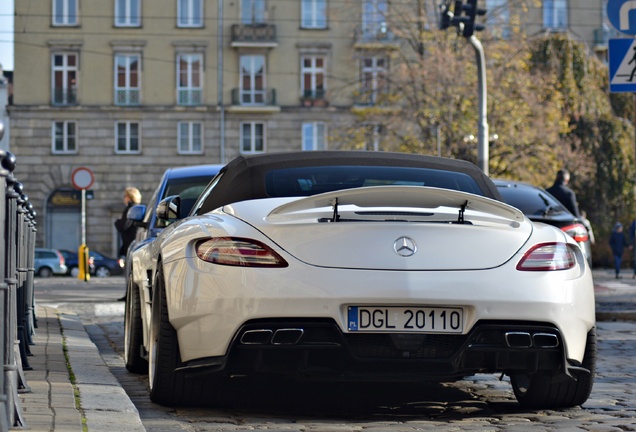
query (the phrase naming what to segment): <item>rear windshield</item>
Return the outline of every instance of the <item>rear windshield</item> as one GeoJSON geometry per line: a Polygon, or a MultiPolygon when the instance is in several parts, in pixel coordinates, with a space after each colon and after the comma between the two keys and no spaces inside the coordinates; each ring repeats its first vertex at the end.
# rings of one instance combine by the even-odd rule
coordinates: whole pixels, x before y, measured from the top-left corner
{"type": "Polygon", "coordinates": [[[267,173],[265,178],[267,195],[271,197],[282,197],[305,196],[344,189],[375,186],[424,186],[449,189],[471,193],[484,196],[484,194],[472,177],[464,173],[422,168],[397,167],[359,166],[312,166],[274,170],[267,173]]]}

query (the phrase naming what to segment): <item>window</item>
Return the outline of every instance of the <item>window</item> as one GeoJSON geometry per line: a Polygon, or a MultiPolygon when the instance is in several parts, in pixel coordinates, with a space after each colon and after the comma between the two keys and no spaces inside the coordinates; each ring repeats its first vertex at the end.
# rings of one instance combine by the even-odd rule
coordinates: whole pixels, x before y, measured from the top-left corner
{"type": "Polygon", "coordinates": [[[59,154],[73,154],[77,153],[77,131],[76,122],[70,121],[55,121],[52,125],[52,153],[59,154]]]}
{"type": "Polygon", "coordinates": [[[243,105],[261,105],[265,103],[265,57],[261,55],[247,55],[241,56],[240,63],[240,103],[243,105]]]}
{"type": "Polygon", "coordinates": [[[301,27],[304,28],[325,29],[327,26],[327,0],[302,0],[301,7],[301,27]]]}
{"type": "Polygon", "coordinates": [[[241,124],[241,135],[240,139],[241,143],[241,154],[260,153],[265,152],[265,126],[263,123],[255,122],[245,122],[241,124]]]}
{"type": "Polygon", "coordinates": [[[78,4],[78,0],[53,0],[53,13],[52,11],[53,25],[56,26],[74,26],[78,24],[78,17],[77,12],[78,4]]]}
{"type": "Polygon", "coordinates": [[[377,103],[378,94],[379,95],[387,92],[387,59],[383,57],[366,57],[362,59],[361,82],[361,91],[364,103],[373,104],[377,103]]]}
{"type": "Polygon", "coordinates": [[[199,122],[180,122],[178,125],[178,154],[203,154],[203,125],[199,122]]]}
{"type": "Polygon", "coordinates": [[[313,98],[320,99],[324,98],[326,88],[325,84],[326,70],[326,58],[322,56],[303,56],[301,59],[301,91],[304,98],[313,98]]]}
{"type": "Polygon", "coordinates": [[[140,104],[140,56],[137,54],[117,54],[115,57],[115,105],[136,105],[140,104]]]}
{"type": "Polygon", "coordinates": [[[508,0],[487,0],[485,5],[488,12],[486,23],[486,26],[491,34],[503,39],[508,39],[511,33],[510,26],[510,12],[508,6],[508,0]]]}
{"type": "Polygon", "coordinates": [[[77,103],[77,87],[78,65],[78,58],[77,54],[71,53],[57,53],[52,55],[52,101],[53,105],[71,105],[77,103]]]}
{"type": "Polygon", "coordinates": [[[116,153],[131,153],[136,154],[140,153],[140,127],[139,123],[126,121],[127,122],[117,122],[115,126],[116,130],[116,153]]]}
{"type": "Polygon", "coordinates": [[[387,34],[387,13],[388,7],[387,0],[363,0],[362,27],[363,25],[362,32],[365,39],[380,39],[387,34]]]}
{"type": "Polygon", "coordinates": [[[308,122],[302,124],[302,148],[304,151],[321,150],[326,150],[327,146],[326,133],[326,125],[322,122],[308,122]]]}
{"type": "Polygon", "coordinates": [[[202,54],[180,54],[177,59],[177,79],[178,105],[185,105],[194,106],[202,104],[202,54]]]}
{"type": "Polygon", "coordinates": [[[177,23],[178,27],[203,27],[203,0],[178,0],[178,12],[177,23]]]}
{"type": "Polygon", "coordinates": [[[567,0],[546,0],[543,2],[544,28],[549,29],[557,29],[559,30],[566,29],[568,25],[567,18],[567,0]]]}
{"type": "Polygon", "coordinates": [[[115,27],[137,27],[141,25],[140,8],[140,0],[115,0],[115,27]]]}
{"type": "Polygon", "coordinates": [[[242,0],[241,7],[241,24],[257,24],[266,22],[266,0],[242,0]]]}

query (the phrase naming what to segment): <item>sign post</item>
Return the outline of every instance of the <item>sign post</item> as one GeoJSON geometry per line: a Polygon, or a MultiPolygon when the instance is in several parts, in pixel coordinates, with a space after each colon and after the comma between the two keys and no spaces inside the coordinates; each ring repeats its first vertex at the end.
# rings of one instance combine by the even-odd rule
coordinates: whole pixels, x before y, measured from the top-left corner
{"type": "Polygon", "coordinates": [[[94,174],[89,168],[81,167],[74,170],[71,176],[72,183],[75,188],[81,190],[81,244],[78,251],[78,262],[79,270],[78,279],[82,279],[86,281],[90,280],[90,273],[88,267],[89,250],[86,245],[86,190],[90,188],[94,182],[94,174]]]}
{"type": "MultiPolygon", "coordinates": [[[[636,39],[633,38],[636,36],[636,0],[607,0],[607,17],[613,27],[622,33],[632,36],[632,38],[610,39],[608,47],[610,92],[631,92],[635,93],[634,100],[634,104],[636,108],[636,39]]],[[[634,125],[636,125],[636,111],[634,117],[634,125]]],[[[635,139],[634,148],[636,155],[636,141],[635,139]]]]}

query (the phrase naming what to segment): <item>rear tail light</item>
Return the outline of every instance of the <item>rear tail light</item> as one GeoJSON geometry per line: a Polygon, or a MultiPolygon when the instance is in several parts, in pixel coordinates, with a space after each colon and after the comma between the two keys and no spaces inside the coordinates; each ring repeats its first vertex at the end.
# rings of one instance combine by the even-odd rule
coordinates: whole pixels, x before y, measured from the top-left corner
{"type": "Polygon", "coordinates": [[[288,267],[287,262],[276,252],[261,242],[255,240],[243,238],[223,237],[219,237],[198,241],[195,246],[196,253],[201,260],[215,264],[232,266],[255,267],[288,267]]]}
{"type": "Polygon", "coordinates": [[[584,242],[588,241],[589,237],[588,231],[584,225],[579,223],[574,223],[574,224],[562,227],[561,226],[561,230],[571,236],[575,241],[580,242],[584,242]]]}
{"type": "Polygon", "coordinates": [[[58,254],[59,261],[61,265],[65,265],[65,259],[63,255],[58,251],[56,251],[57,256],[58,254]]]}
{"type": "Polygon", "coordinates": [[[572,268],[576,265],[576,254],[572,246],[566,243],[544,243],[533,246],[529,251],[527,251],[517,265],[517,270],[526,271],[543,271],[564,270],[572,268]]]}

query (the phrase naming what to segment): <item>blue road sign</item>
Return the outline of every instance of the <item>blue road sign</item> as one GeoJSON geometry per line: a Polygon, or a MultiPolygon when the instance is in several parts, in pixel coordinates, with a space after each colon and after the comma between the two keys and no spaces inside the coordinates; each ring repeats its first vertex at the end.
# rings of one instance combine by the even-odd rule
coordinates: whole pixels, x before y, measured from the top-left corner
{"type": "Polygon", "coordinates": [[[619,31],[631,35],[636,35],[636,0],[607,0],[607,17],[611,24],[619,31]]]}
{"type": "Polygon", "coordinates": [[[609,69],[610,91],[615,93],[620,92],[636,92],[636,39],[630,38],[622,39],[609,39],[609,69]]]}

